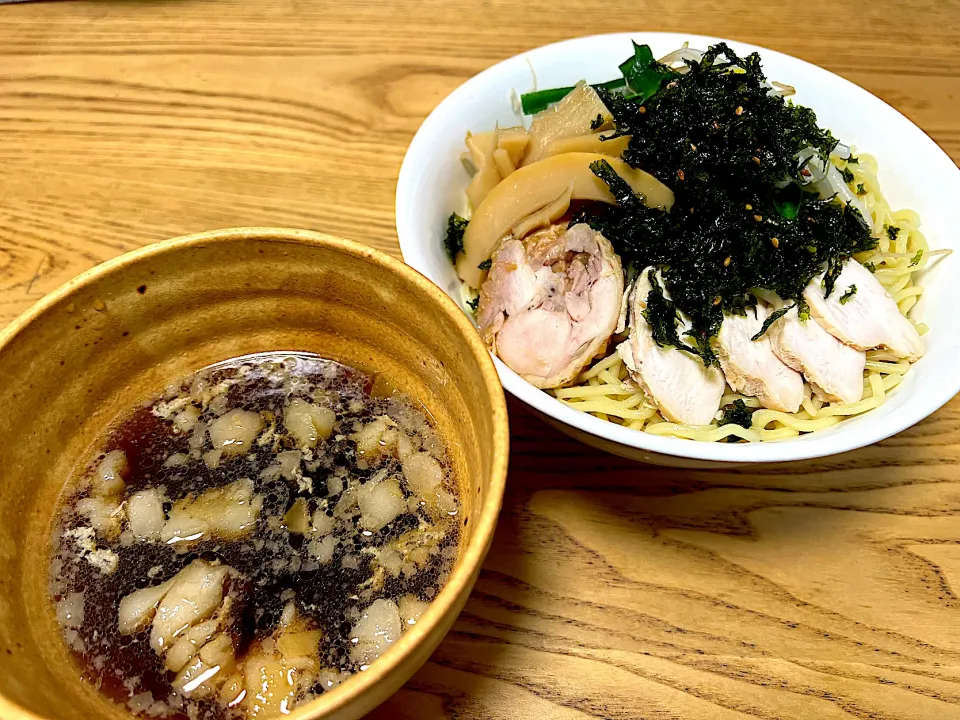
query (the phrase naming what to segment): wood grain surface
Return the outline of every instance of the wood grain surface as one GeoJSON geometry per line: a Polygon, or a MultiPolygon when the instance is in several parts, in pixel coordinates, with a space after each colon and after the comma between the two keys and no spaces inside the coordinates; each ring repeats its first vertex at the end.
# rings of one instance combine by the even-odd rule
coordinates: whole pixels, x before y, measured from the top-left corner
{"type": "MultiPolygon", "coordinates": [[[[394,186],[405,147],[423,118],[442,97],[474,73],[521,50],[581,34],[638,29],[714,34],[768,46],[817,63],[858,83],[897,107],[960,159],[960,5],[957,0],[646,2],[384,0],[380,2],[106,0],[0,6],[0,322],[7,322],[47,292],[97,262],[151,241],[217,227],[264,224],[302,227],[344,235],[398,254],[393,215],[394,186]]],[[[846,719],[933,720],[960,718],[960,408],[957,400],[918,426],[877,446],[824,461],[723,472],[663,470],[609,457],[562,437],[513,403],[513,468],[495,543],[472,598],[454,630],[422,671],[372,718],[456,718],[846,719]]]]}

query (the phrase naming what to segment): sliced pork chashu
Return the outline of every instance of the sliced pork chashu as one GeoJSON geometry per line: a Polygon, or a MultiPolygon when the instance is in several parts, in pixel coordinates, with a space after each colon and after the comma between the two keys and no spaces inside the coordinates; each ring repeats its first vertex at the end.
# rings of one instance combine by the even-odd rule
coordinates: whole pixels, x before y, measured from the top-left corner
{"type": "Polygon", "coordinates": [[[834,337],[858,350],[866,350],[883,347],[893,354],[913,361],[919,359],[925,352],[924,342],[911,322],[902,314],[893,298],[870,271],[854,259],[846,261],[829,297],[825,297],[820,278],[814,278],[804,291],[804,298],[810,307],[811,315],[834,337]]]}
{"type": "Polygon", "coordinates": [[[630,294],[629,305],[629,336],[617,349],[632,377],[644,390],[666,419],[678,423],[694,425],[707,425],[715,419],[725,387],[723,375],[718,369],[706,367],[698,357],[673,347],[660,347],[654,341],[651,328],[643,316],[651,286],[649,275],[654,270],[648,267],[639,276],[630,294]]]}
{"type": "Polygon", "coordinates": [[[716,351],[727,381],[734,390],[744,395],[756,397],[764,407],[790,413],[798,411],[803,398],[803,379],[801,375],[784,364],[776,355],[766,334],[755,341],[751,339],[760,331],[769,312],[765,306],[759,304],[747,309],[745,315],[729,315],[725,316],[715,342],[716,351]]]}
{"type": "Polygon", "coordinates": [[[604,349],[617,324],[624,288],[622,265],[608,240],[585,224],[578,224],[570,228],[556,224],[521,240],[508,235],[495,248],[489,273],[480,290],[478,320],[483,338],[502,361],[529,382],[539,388],[561,387],[573,381],[584,367],[604,349]]]}
{"type": "Polygon", "coordinates": [[[827,402],[855,403],[862,399],[863,389],[863,376],[866,354],[839,341],[812,318],[805,321],[800,319],[797,308],[793,308],[771,326],[768,333],[773,351],[784,364],[804,375],[818,397],[827,402]]]}

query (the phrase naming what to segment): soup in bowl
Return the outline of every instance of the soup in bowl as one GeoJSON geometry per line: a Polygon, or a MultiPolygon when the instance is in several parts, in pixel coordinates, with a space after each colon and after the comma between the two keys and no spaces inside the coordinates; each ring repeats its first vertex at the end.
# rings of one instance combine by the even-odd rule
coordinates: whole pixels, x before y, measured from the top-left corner
{"type": "Polygon", "coordinates": [[[507,424],[503,396],[491,361],[468,321],[440,291],[415,272],[372,248],[306,231],[252,228],[212,232],[153,245],[105,263],[51,294],[7,329],[0,340],[5,481],[0,492],[0,668],[0,714],[7,718],[156,717],[358,717],[388,697],[428,658],[465,602],[492,537],[507,467],[507,424]]]}

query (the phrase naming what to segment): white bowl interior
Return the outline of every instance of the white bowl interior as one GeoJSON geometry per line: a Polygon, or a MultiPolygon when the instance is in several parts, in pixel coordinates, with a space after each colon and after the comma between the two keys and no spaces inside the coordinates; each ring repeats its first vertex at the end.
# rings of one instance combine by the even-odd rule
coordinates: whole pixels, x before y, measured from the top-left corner
{"type": "MultiPolygon", "coordinates": [[[[399,240],[404,260],[446,291],[466,311],[457,277],[441,243],[450,212],[463,212],[468,175],[459,159],[466,130],[481,131],[521,123],[524,117],[515,110],[517,95],[534,89],[573,84],[581,79],[596,83],[617,77],[617,65],[632,53],[631,40],[649,44],[657,58],[686,42],[702,50],[720,38],[668,33],[624,33],[574,39],[539,48],[501,62],[476,76],[449,95],[426,119],[408,149],[398,181],[396,211],[399,240]]],[[[929,324],[928,351],[881,407],[828,429],[779,442],[740,444],[700,443],[630,430],[574,410],[529,384],[497,359],[497,367],[505,389],[540,412],[578,430],[638,450],[703,461],[750,462],[789,461],[829,455],[874,443],[913,425],[942,406],[960,390],[960,322],[955,322],[949,292],[960,283],[960,258],[953,254],[932,264],[920,277],[926,291],[910,316],[929,324]]],[[[737,53],[759,52],[768,78],[796,86],[795,102],[815,109],[821,125],[830,129],[840,141],[878,158],[882,190],[894,209],[911,208],[920,214],[922,231],[933,249],[959,247],[956,229],[960,224],[960,170],[936,143],[895,109],[853,83],[809,63],[768,49],[726,40],[737,53]]]]}

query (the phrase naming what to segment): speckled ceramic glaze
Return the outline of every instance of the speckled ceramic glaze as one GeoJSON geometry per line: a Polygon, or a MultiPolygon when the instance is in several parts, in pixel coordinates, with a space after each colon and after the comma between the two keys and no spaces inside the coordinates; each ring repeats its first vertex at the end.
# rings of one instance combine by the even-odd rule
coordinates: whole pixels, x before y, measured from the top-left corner
{"type": "Polygon", "coordinates": [[[388,375],[399,388],[424,404],[446,442],[461,488],[464,525],[459,558],[449,580],[420,622],[365,672],[286,717],[355,719],[386,699],[421,666],[451,626],[471,590],[491,540],[503,492],[508,453],[507,414],[495,367],[470,323],[444,293],[413,270],[375,250],[342,239],[300,230],[246,228],[210,232],[155,244],[100,265],[46,297],[0,334],[0,715],[5,720],[124,718],[130,714],[81,681],[79,669],[64,646],[47,593],[51,519],[61,490],[76,468],[85,465],[102,433],[117,416],[162,390],[167,382],[214,362],[249,353],[273,350],[308,351],[388,375]]]}

